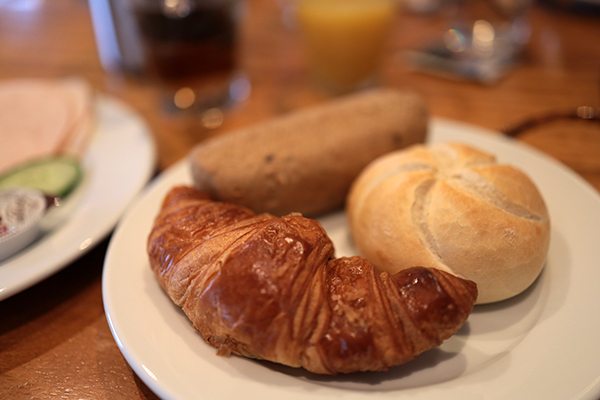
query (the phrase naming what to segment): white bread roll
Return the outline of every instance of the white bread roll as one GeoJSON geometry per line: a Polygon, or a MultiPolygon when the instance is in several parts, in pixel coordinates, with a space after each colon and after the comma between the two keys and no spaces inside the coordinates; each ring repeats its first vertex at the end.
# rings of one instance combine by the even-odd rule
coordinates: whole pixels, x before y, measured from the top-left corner
{"type": "Polygon", "coordinates": [[[476,282],[479,290],[478,304],[500,301],[521,293],[533,283],[542,270],[548,252],[550,233],[550,220],[544,200],[533,182],[520,170],[511,166],[498,164],[494,156],[462,144],[451,143],[416,145],[378,158],[363,171],[352,185],[347,202],[347,214],[354,242],[361,254],[381,269],[393,273],[412,266],[437,268],[476,282]]]}

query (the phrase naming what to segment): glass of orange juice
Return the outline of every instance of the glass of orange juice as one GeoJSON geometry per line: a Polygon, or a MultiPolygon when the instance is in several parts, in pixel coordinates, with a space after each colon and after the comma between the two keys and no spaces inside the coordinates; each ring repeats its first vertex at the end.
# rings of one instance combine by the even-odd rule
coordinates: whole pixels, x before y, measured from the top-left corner
{"type": "Polygon", "coordinates": [[[372,85],[376,82],[379,69],[397,10],[397,0],[298,0],[296,4],[297,21],[304,41],[307,57],[313,74],[319,84],[335,92],[347,92],[372,85]]]}

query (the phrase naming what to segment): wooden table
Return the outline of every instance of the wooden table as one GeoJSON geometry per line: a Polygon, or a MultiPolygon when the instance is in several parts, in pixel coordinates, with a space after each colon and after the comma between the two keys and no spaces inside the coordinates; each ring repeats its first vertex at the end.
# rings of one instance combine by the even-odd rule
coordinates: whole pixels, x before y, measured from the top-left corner
{"type": "MultiPolygon", "coordinates": [[[[142,81],[104,72],[98,60],[88,5],[84,0],[0,2],[0,79],[19,77],[52,77],[79,75],[88,79],[97,90],[122,99],[148,119],[158,146],[158,173],[187,154],[191,146],[208,136],[263,120],[301,107],[326,101],[332,96],[315,88],[309,80],[297,33],[283,26],[276,1],[254,0],[248,4],[242,27],[242,64],[252,83],[251,97],[226,115],[225,123],[217,130],[200,129],[198,124],[161,112],[156,99],[156,88],[142,81]]],[[[0,303],[0,398],[21,399],[150,399],[156,398],[126,363],[110,333],[102,305],[101,274],[108,238],[86,255],[49,279],[0,303]]],[[[532,34],[525,61],[497,85],[488,87],[473,83],[446,80],[409,71],[400,56],[403,50],[412,49],[437,36],[445,26],[443,18],[436,16],[399,15],[390,49],[383,71],[383,85],[413,89],[424,96],[433,115],[456,119],[496,130],[546,112],[571,109],[585,105],[600,107],[600,17],[570,14],[544,5],[536,5],[531,13],[532,34]]],[[[600,124],[587,121],[559,121],[526,131],[519,139],[564,162],[600,191],[600,124]]]]}

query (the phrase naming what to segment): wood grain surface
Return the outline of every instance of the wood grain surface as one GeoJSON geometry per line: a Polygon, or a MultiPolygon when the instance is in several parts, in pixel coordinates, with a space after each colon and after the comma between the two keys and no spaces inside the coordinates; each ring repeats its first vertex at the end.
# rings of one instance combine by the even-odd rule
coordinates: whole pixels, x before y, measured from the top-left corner
{"type": "MultiPolygon", "coordinates": [[[[24,0],[0,2],[0,78],[82,76],[89,80],[97,91],[119,98],[139,112],[149,123],[158,147],[157,174],[185,156],[193,145],[206,138],[330,99],[333,95],[316,87],[310,78],[297,31],[283,24],[276,0],[253,0],[246,3],[241,29],[240,63],[253,85],[250,98],[227,112],[222,126],[212,130],[202,127],[197,117],[165,113],[160,106],[157,87],[144,79],[105,71],[99,62],[88,3],[83,0],[24,0]]],[[[0,303],[0,399],[157,399],[132,371],[121,354],[110,333],[102,305],[101,282],[102,265],[109,237],[89,253],[47,280],[0,303]]],[[[578,105],[600,107],[600,16],[569,13],[544,4],[536,4],[531,11],[532,35],[523,61],[497,85],[485,86],[471,82],[447,80],[411,71],[404,62],[403,53],[439,36],[447,26],[444,16],[399,13],[382,70],[382,84],[391,87],[412,89],[422,94],[434,115],[458,120],[497,130],[546,113],[574,110],[578,105]]],[[[570,167],[600,191],[600,122],[560,120],[525,131],[518,139],[548,154],[570,167]]]]}

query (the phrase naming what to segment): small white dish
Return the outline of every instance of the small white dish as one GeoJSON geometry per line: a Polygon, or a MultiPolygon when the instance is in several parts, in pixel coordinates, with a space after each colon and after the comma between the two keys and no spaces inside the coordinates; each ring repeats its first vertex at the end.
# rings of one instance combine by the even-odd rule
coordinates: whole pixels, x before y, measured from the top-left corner
{"type": "MultiPolygon", "coordinates": [[[[121,351],[138,376],[161,398],[176,400],[198,399],[319,400],[341,398],[348,400],[372,399],[455,400],[583,399],[596,400],[600,397],[600,348],[597,344],[600,333],[600,267],[600,248],[597,244],[597,231],[600,224],[600,194],[576,174],[551,158],[514,140],[507,139],[494,132],[469,125],[442,119],[433,119],[429,141],[458,140],[496,154],[500,161],[520,167],[533,178],[546,200],[552,220],[552,235],[547,264],[539,279],[527,290],[515,298],[495,304],[477,306],[464,327],[440,347],[424,353],[412,361],[386,372],[353,374],[341,376],[318,376],[305,371],[234,356],[228,358],[217,356],[214,349],[204,342],[185,315],[165,294],[150,269],[146,252],[147,237],[164,196],[175,185],[192,183],[186,160],[181,162],[161,175],[140,196],[121,221],[109,244],[103,272],[103,300],[110,328],[121,351]]],[[[343,213],[336,213],[320,220],[334,242],[337,256],[354,254],[343,213]]]]}
{"type": "Polygon", "coordinates": [[[5,259],[20,251],[35,240],[41,234],[42,230],[40,224],[48,209],[48,203],[46,197],[41,191],[27,188],[11,188],[0,190],[0,261],[5,259]]]}
{"type": "Polygon", "coordinates": [[[99,94],[96,105],[97,127],[83,161],[84,177],[78,188],[66,200],[63,209],[68,215],[57,209],[43,223],[52,225],[52,230],[9,258],[0,261],[0,300],[5,299],[37,283],[58,271],[87,252],[109,234],[131,201],[149,180],[154,172],[156,156],[154,142],[146,123],[136,112],[118,100],[99,94]]]}

